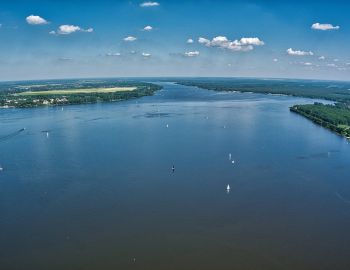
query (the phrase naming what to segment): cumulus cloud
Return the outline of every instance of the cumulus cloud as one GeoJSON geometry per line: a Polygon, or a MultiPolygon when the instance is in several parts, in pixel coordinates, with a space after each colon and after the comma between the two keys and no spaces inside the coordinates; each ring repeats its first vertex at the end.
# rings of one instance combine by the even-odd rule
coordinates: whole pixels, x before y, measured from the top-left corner
{"type": "Polygon", "coordinates": [[[85,32],[89,33],[93,32],[93,28],[84,29],[78,26],[72,25],[60,25],[57,31],[50,31],[49,34],[51,34],[56,35],[54,34],[61,35],[68,35],[77,32],[85,32]]]}
{"type": "Polygon", "coordinates": [[[31,25],[41,25],[48,24],[48,21],[41,17],[36,15],[31,15],[27,17],[26,18],[26,22],[31,25]]]}
{"type": "Polygon", "coordinates": [[[127,36],[129,37],[125,37],[123,40],[127,42],[132,42],[137,40],[137,38],[132,36],[127,36]]]}
{"type": "Polygon", "coordinates": [[[325,60],[325,56],[321,56],[317,59],[321,60],[325,60]]]}
{"type": "Polygon", "coordinates": [[[149,25],[146,26],[142,29],[145,31],[152,31],[153,29],[153,27],[149,25]]]}
{"type": "Polygon", "coordinates": [[[149,53],[142,52],[142,56],[145,57],[149,57],[152,55],[149,53]]]}
{"type": "Polygon", "coordinates": [[[336,30],[340,29],[340,26],[334,26],[331,24],[327,24],[315,23],[313,24],[312,24],[311,28],[315,30],[320,30],[324,31],[331,30],[336,30]]]}
{"type": "Polygon", "coordinates": [[[153,2],[149,1],[150,2],[144,2],[139,5],[142,7],[153,7],[161,5],[157,2],[153,2]]]}
{"type": "Polygon", "coordinates": [[[191,38],[190,38],[185,42],[189,44],[195,43],[193,42],[195,41],[191,38]]]}
{"type": "Polygon", "coordinates": [[[184,55],[188,57],[195,57],[200,55],[199,51],[188,51],[190,52],[185,52],[184,55]]]}
{"type": "Polygon", "coordinates": [[[244,37],[239,40],[235,40],[231,41],[227,37],[223,36],[218,36],[216,37],[215,37],[211,40],[201,37],[198,40],[199,43],[204,45],[208,47],[216,47],[224,49],[226,49],[234,51],[250,51],[254,49],[254,46],[260,46],[264,45],[264,42],[258,38],[257,37],[249,38],[244,37]]]}
{"type": "Polygon", "coordinates": [[[288,55],[297,56],[311,56],[315,54],[311,51],[308,51],[294,50],[292,48],[288,48],[290,49],[286,49],[288,50],[286,51],[288,55]]]}

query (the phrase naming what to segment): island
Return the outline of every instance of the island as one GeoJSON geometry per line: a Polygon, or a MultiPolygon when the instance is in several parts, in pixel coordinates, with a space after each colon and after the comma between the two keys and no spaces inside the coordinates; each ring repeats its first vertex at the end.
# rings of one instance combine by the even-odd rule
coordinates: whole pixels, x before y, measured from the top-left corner
{"type": "Polygon", "coordinates": [[[107,102],[112,102],[126,100],[146,96],[153,95],[155,91],[160,90],[161,86],[155,84],[138,81],[108,79],[104,80],[62,80],[48,81],[10,82],[0,83],[0,108],[27,108],[43,106],[51,106],[107,102]]]}
{"type": "Polygon", "coordinates": [[[224,78],[210,79],[204,78],[184,79],[179,79],[175,80],[178,84],[198,87],[204,89],[216,91],[230,91],[256,93],[264,94],[285,95],[308,98],[329,100],[335,102],[332,104],[325,104],[318,102],[312,104],[300,105],[295,105],[290,107],[290,111],[297,113],[326,128],[340,135],[350,139],[350,82],[320,81],[308,80],[256,79],[224,78]]]}

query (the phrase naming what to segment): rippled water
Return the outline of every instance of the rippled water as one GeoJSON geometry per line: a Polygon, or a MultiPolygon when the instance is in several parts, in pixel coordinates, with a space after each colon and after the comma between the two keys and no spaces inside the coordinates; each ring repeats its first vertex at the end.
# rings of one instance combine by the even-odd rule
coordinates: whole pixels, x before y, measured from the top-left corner
{"type": "Polygon", "coordinates": [[[73,106],[49,108],[0,110],[0,164],[3,168],[0,174],[0,269],[232,269],[350,269],[350,176],[350,146],[346,140],[289,111],[288,107],[294,104],[311,102],[310,100],[280,96],[232,93],[220,93],[164,83],[164,88],[154,96],[118,103],[73,106]],[[227,184],[231,185],[231,192],[226,192],[227,184]],[[229,160],[230,152],[235,164],[229,160]]]}

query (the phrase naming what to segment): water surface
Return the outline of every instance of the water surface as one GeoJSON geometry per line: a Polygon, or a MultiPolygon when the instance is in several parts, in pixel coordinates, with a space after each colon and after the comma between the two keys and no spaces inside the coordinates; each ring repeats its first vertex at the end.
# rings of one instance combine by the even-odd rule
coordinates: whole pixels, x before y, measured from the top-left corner
{"type": "Polygon", "coordinates": [[[0,164],[3,168],[0,175],[0,268],[8,270],[37,269],[241,269],[350,269],[350,177],[350,147],[346,140],[289,111],[289,105],[314,102],[307,99],[267,95],[214,92],[162,82],[164,88],[153,96],[124,102],[47,108],[0,110],[0,164]],[[225,192],[227,183],[232,187],[230,193],[225,192]],[[235,163],[229,160],[230,152],[235,163]],[[175,172],[170,171],[174,164],[175,172]]]}

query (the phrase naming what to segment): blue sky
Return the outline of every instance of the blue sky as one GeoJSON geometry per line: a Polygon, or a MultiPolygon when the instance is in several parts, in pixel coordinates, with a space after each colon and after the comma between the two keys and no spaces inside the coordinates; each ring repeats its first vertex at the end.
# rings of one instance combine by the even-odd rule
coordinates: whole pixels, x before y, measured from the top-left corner
{"type": "Polygon", "coordinates": [[[199,1],[109,1],[105,0],[93,1],[72,0],[50,1],[28,0],[24,1],[10,0],[0,0],[0,80],[17,80],[59,78],[141,76],[211,76],[309,78],[316,79],[349,80],[350,76],[350,2],[344,1],[199,1]]]}

